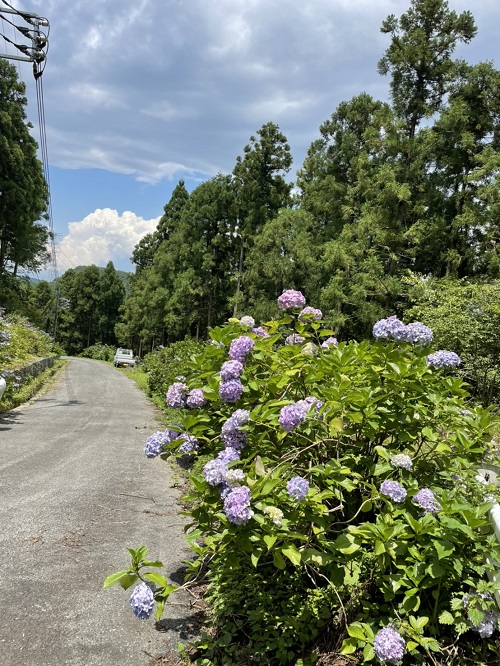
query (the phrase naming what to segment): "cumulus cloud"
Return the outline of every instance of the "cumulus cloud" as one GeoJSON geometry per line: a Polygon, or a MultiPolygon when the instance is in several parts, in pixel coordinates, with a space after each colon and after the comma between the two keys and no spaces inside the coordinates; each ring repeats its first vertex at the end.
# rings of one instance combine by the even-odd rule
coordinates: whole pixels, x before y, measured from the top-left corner
{"type": "Polygon", "coordinates": [[[78,222],[71,222],[68,226],[68,233],[57,246],[58,263],[63,270],[81,265],[90,265],[105,266],[109,260],[113,261],[115,267],[124,270],[131,270],[129,259],[135,246],[143,236],[154,231],[160,218],[145,220],[129,211],[125,211],[120,215],[117,210],[107,208],[96,210],[78,222]]]}
{"type": "MultiPolygon", "coordinates": [[[[381,22],[389,13],[399,15],[408,9],[409,0],[194,0],[110,0],[91,4],[86,0],[19,0],[18,7],[45,15],[51,21],[50,46],[43,82],[50,163],[63,168],[102,168],[150,182],[194,172],[212,176],[218,171],[230,171],[250,136],[265,122],[276,122],[288,138],[298,168],[321,123],[329,117],[339,103],[365,90],[377,98],[387,99],[389,82],[377,74],[376,65],[390,40],[379,32],[381,22]]],[[[471,7],[479,26],[479,35],[468,50],[459,51],[466,59],[495,59],[496,42],[492,33],[500,18],[500,4],[493,0],[449,0],[450,7],[460,12],[471,7]]],[[[33,84],[27,74],[30,101],[36,99],[33,84]]],[[[31,102],[30,118],[36,123],[36,105],[31,102]]]]}

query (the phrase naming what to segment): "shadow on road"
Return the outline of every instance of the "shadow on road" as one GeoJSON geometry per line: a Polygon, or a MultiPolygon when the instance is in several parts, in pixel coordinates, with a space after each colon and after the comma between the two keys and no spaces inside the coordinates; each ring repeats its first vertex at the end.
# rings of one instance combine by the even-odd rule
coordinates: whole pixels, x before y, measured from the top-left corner
{"type": "Polygon", "coordinates": [[[0,414],[0,431],[10,430],[14,425],[18,425],[22,423],[21,417],[24,416],[23,412],[17,412],[11,411],[0,414]]]}

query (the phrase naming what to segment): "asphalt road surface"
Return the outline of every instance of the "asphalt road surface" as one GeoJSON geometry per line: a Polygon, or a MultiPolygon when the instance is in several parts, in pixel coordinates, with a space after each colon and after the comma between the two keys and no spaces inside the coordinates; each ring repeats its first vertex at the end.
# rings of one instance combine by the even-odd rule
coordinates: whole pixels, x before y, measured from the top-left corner
{"type": "Polygon", "coordinates": [[[166,566],[162,573],[181,583],[180,569],[189,552],[183,540],[182,519],[178,514],[176,476],[164,461],[146,459],[142,450],[147,436],[162,428],[154,417],[154,411],[134,382],[107,364],[85,359],[71,359],[53,387],[33,403],[0,416],[0,658],[1,666],[139,666],[149,664],[152,657],[166,652],[180,640],[189,638],[194,615],[185,598],[172,598],[163,622],[164,633],[155,629],[154,620],[136,620],[129,605],[129,594],[118,586],[102,590],[104,577],[128,565],[128,554],[124,548],[147,544],[153,559],[161,559],[166,566]]]}

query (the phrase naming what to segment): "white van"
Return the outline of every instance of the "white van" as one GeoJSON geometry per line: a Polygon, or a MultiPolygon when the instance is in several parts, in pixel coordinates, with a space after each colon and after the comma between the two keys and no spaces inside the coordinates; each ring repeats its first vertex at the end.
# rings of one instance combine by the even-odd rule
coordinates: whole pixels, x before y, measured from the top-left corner
{"type": "Polygon", "coordinates": [[[130,349],[118,348],[114,356],[113,363],[115,367],[123,366],[126,367],[131,366],[135,366],[135,361],[134,357],[133,350],[130,349]]]}

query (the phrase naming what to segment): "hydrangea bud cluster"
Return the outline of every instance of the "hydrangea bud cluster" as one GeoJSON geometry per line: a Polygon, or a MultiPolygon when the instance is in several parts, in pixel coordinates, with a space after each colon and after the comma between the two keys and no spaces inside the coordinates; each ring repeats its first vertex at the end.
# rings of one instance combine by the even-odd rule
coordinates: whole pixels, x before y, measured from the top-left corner
{"type": "Polygon", "coordinates": [[[189,393],[186,399],[186,406],[189,408],[200,408],[207,402],[202,389],[192,389],[189,393]]]}
{"type": "Polygon", "coordinates": [[[281,408],[278,421],[281,427],[287,432],[291,432],[304,421],[307,416],[307,412],[310,407],[304,400],[290,405],[286,405],[281,408]]]}
{"type": "Polygon", "coordinates": [[[159,455],[164,445],[168,444],[180,435],[176,432],[168,429],[164,431],[159,431],[149,436],[146,441],[144,448],[144,451],[147,458],[153,458],[159,455]]]}
{"type": "Polygon", "coordinates": [[[396,631],[392,627],[388,626],[380,630],[375,637],[373,648],[376,655],[381,662],[393,665],[399,664],[402,660],[406,651],[406,643],[402,636],[396,631]]]}
{"type": "Polygon", "coordinates": [[[240,324],[248,328],[252,329],[255,325],[255,320],[250,316],[242,316],[240,320],[240,324]]]}
{"type": "Polygon", "coordinates": [[[299,314],[298,319],[302,321],[320,320],[323,318],[323,314],[321,310],[314,308],[310,306],[306,306],[308,307],[303,308],[299,314]]]}
{"type": "Polygon", "coordinates": [[[420,322],[414,322],[406,325],[394,315],[376,322],[373,328],[373,336],[378,339],[393,339],[400,342],[419,343],[425,344],[431,342],[433,338],[433,334],[431,329],[420,322]]]}
{"type": "Polygon", "coordinates": [[[435,512],[439,511],[441,507],[435,498],[434,493],[430,489],[426,488],[422,488],[415,494],[412,501],[425,510],[425,513],[435,512]]]}
{"type": "Polygon", "coordinates": [[[198,440],[194,436],[187,433],[182,433],[179,437],[183,442],[178,449],[179,453],[185,454],[188,453],[192,453],[197,450],[198,450],[199,446],[198,440]]]}
{"type": "Polygon", "coordinates": [[[427,364],[431,367],[439,368],[452,367],[456,367],[461,364],[461,359],[456,353],[444,350],[439,350],[427,356],[427,364]]]}
{"type": "Polygon", "coordinates": [[[229,351],[229,357],[231,360],[235,360],[239,361],[243,364],[245,361],[247,356],[253,348],[255,344],[254,340],[247,336],[240,336],[231,341],[229,351]]]}
{"type": "Polygon", "coordinates": [[[405,501],[407,495],[407,491],[405,489],[401,484],[396,481],[386,480],[381,483],[380,489],[380,493],[390,498],[394,501],[400,503],[405,501]]]}
{"type": "Polygon", "coordinates": [[[303,354],[309,356],[316,356],[318,352],[318,346],[311,342],[309,342],[304,345],[302,352],[303,354]]]}
{"type": "Polygon", "coordinates": [[[186,400],[186,395],[188,390],[186,385],[183,381],[179,381],[173,383],[168,389],[166,394],[166,398],[167,406],[171,408],[184,408],[186,400]]]}
{"type": "Polygon", "coordinates": [[[338,344],[338,340],[334,337],[329,337],[323,341],[321,345],[321,347],[325,349],[339,345],[338,344]]]}
{"type": "Polygon", "coordinates": [[[236,402],[240,397],[243,391],[243,385],[239,379],[232,379],[225,382],[221,382],[219,386],[219,395],[221,399],[225,402],[232,403],[236,402]]]}
{"type": "Polygon", "coordinates": [[[305,340],[305,338],[296,333],[294,333],[286,337],[285,342],[286,345],[301,345],[305,340]]]}
{"type": "Polygon", "coordinates": [[[275,525],[280,526],[282,523],[283,516],[283,512],[276,507],[272,506],[266,506],[263,510],[264,514],[268,515],[271,520],[275,525]]]}
{"type": "Polygon", "coordinates": [[[142,582],[134,588],[130,597],[130,603],[132,610],[138,619],[150,619],[153,610],[154,598],[152,590],[146,583],[142,582]]]}
{"type": "Polygon", "coordinates": [[[253,333],[259,337],[264,338],[269,338],[270,336],[268,332],[262,327],[257,327],[252,329],[252,333],[253,333]]]}
{"type": "Polygon", "coordinates": [[[223,363],[220,372],[221,380],[224,382],[234,379],[238,379],[242,375],[244,368],[243,364],[237,360],[230,360],[223,363]]]}
{"type": "Polygon", "coordinates": [[[406,454],[395,454],[390,458],[390,462],[393,467],[401,468],[402,469],[411,470],[413,464],[411,458],[406,454]]]}
{"type": "Polygon", "coordinates": [[[306,497],[309,490],[309,484],[307,480],[300,476],[296,476],[291,479],[287,484],[287,491],[290,497],[298,501],[303,501],[306,497]]]}
{"type": "Polygon", "coordinates": [[[301,292],[296,290],[291,289],[283,292],[279,297],[277,301],[279,308],[284,310],[289,309],[294,309],[303,308],[306,302],[305,298],[301,292]]]}
{"type": "Polygon", "coordinates": [[[250,490],[247,486],[239,486],[229,491],[224,500],[224,511],[229,522],[238,525],[245,525],[252,516],[254,512],[250,509],[250,499],[251,495],[250,490]]]}

